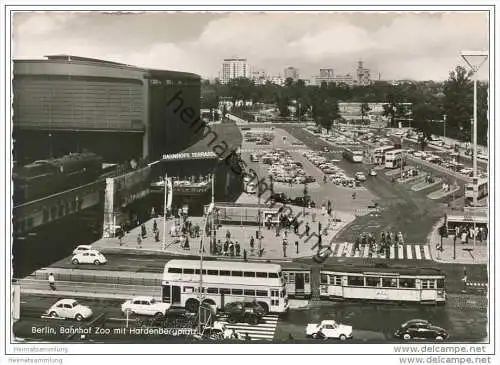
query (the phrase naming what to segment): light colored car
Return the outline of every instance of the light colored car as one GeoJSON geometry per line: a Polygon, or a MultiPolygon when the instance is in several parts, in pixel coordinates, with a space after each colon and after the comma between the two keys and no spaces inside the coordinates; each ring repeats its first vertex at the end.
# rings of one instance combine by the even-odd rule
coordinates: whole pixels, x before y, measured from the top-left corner
{"type": "Polygon", "coordinates": [[[103,254],[96,250],[89,250],[87,251],[79,252],[72,257],[71,262],[76,265],[79,264],[92,264],[99,265],[107,263],[107,260],[103,254]]]}
{"type": "Polygon", "coordinates": [[[359,181],[366,181],[366,175],[362,172],[357,172],[355,175],[355,179],[359,181]]]}
{"type": "Polygon", "coordinates": [[[152,297],[144,296],[140,297],[136,297],[130,300],[125,301],[121,306],[121,310],[124,315],[127,311],[131,314],[136,314],[150,316],[165,316],[171,305],[169,303],[165,303],[158,301],[152,297]]]}
{"type": "Polygon", "coordinates": [[[80,321],[91,317],[93,313],[89,307],[82,305],[77,301],[73,299],[61,299],[49,308],[47,312],[50,317],[57,318],[61,318],[74,319],[80,321]]]}
{"type": "Polygon", "coordinates": [[[91,245],[79,245],[72,251],[73,255],[75,255],[81,252],[86,252],[93,249],[91,245]]]}
{"type": "Polygon", "coordinates": [[[306,328],[306,335],[313,338],[318,339],[327,339],[334,338],[344,340],[352,338],[352,326],[341,324],[333,320],[324,320],[318,324],[308,324],[306,328]]]}
{"type": "Polygon", "coordinates": [[[369,173],[370,176],[377,176],[377,171],[373,169],[371,169],[369,173]]]}
{"type": "Polygon", "coordinates": [[[459,172],[462,174],[467,175],[471,174],[473,171],[473,169],[468,167],[464,168],[462,168],[459,172]]]}
{"type": "Polygon", "coordinates": [[[427,154],[425,152],[421,151],[415,151],[414,154],[415,157],[420,158],[425,158],[427,154]]]}

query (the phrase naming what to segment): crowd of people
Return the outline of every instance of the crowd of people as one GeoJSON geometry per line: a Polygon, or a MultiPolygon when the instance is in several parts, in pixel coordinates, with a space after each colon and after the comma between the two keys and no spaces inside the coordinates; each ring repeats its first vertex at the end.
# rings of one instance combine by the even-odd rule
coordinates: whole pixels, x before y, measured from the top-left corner
{"type": "Polygon", "coordinates": [[[376,254],[380,254],[385,255],[386,258],[390,257],[390,250],[391,246],[398,247],[396,246],[405,244],[405,240],[402,232],[395,233],[390,231],[388,232],[381,231],[378,237],[372,233],[363,232],[355,238],[354,247],[355,252],[360,250],[368,244],[369,250],[369,256],[371,257],[376,254]]]}
{"type": "Polygon", "coordinates": [[[455,226],[455,233],[454,238],[455,240],[460,239],[461,243],[465,245],[470,243],[475,238],[477,242],[481,243],[488,240],[488,229],[486,225],[477,225],[474,229],[474,225],[470,224],[471,225],[459,225],[455,226]]]}

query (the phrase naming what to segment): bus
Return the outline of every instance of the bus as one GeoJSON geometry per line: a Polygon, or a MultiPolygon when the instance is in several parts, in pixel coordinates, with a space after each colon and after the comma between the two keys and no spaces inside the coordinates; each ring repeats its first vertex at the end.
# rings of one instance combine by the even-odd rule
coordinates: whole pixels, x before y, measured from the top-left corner
{"type": "Polygon", "coordinates": [[[469,183],[465,185],[465,204],[469,206],[473,206],[474,196],[478,200],[482,199],[488,195],[488,178],[478,178],[476,182],[469,183]]]}
{"type": "Polygon", "coordinates": [[[363,160],[363,151],[357,150],[353,150],[349,148],[344,148],[343,151],[343,157],[349,161],[352,162],[357,163],[361,163],[363,160]]]}
{"type": "Polygon", "coordinates": [[[373,150],[373,154],[375,159],[376,164],[384,164],[385,162],[385,154],[389,151],[393,150],[396,148],[394,146],[386,145],[387,146],[382,146],[378,147],[373,150]]]}
{"type": "Polygon", "coordinates": [[[403,164],[403,154],[404,150],[400,149],[395,149],[389,151],[385,153],[385,168],[391,168],[389,169],[400,168],[403,164]]]}
{"type": "Polygon", "coordinates": [[[320,273],[320,296],[331,299],[400,302],[426,304],[444,304],[446,300],[445,283],[445,274],[438,269],[428,268],[390,267],[386,265],[370,266],[331,265],[323,267],[320,273]]]}
{"type": "MultiPolygon", "coordinates": [[[[267,313],[285,313],[288,309],[288,295],[286,289],[281,266],[277,264],[218,261],[204,261],[202,271],[202,303],[221,309],[228,303],[239,301],[257,301],[267,313]]],[[[179,305],[192,312],[196,312],[200,304],[199,288],[200,284],[200,262],[196,260],[179,260],[175,259],[167,262],[165,266],[162,281],[162,300],[173,305],[179,305]]]]}

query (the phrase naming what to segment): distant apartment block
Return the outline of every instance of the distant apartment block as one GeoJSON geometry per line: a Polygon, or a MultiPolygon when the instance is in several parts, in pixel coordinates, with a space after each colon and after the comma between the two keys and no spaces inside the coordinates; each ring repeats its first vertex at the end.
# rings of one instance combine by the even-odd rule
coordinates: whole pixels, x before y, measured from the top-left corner
{"type": "Polygon", "coordinates": [[[250,78],[254,81],[255,85],[265,85],[268,80],[265,70],[261,69],[255,69],[251,71],[251,76],[250,78]]]}
{"type": "Polygon", "coordinates": [[[356,70],[357,81],[357,85],[362,86],[366,86],[371,84],[370,74],[370,70],[366,68],[363,67],[363,61],[358,61],[358,66],[356,70]]]}
{"type": "Polygon", "coordinates": [[[299,71],[297,68],[290,66],[284,69],[284,79],[290,78],[296,81],[299,79],[299,71]]]}
{"type": "Polygon", "coordinates": [[[221,72],[220,77],[221,83],[225,84],[229,82],[230,80],[238,78],[249,78],[250,74],[249,69],[247,62],[247,59],[241,58],[229,58],[223,60],[221,72]]]}

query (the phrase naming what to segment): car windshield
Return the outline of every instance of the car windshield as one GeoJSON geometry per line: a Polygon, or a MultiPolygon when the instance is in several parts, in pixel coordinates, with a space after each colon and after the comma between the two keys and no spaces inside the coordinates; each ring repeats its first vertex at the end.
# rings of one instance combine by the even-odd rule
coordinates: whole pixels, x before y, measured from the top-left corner
{"type": "Polygon", "coordinates": [[[74,301],[69,303],[72,307],[74,307],[78,305],[80,304],[76,301],[74,301]]]}
{"type": "Polygon", "coordinates": [[[151,298],[153,299],[151,299],[148,301],[152,304],[155,304],[156,303],[155,299],[151,298]]]}

